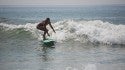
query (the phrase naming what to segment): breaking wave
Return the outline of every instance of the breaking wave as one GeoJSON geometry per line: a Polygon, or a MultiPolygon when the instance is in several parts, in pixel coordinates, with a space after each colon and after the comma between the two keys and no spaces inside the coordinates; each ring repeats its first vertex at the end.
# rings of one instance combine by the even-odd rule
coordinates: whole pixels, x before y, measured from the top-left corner
{"type": "MultiPolygon", "coordinates": [[[[70,40],[82,42],[82,43],[87,42],[95,43],[112,44],[125,44],[125,25],[116,25],[108,22],[104,22],[100,20],[86,21],[81,21],[67,20],[63,20],[65,21],[61,21],[54,23],[52,23],[53,26],[56,32],[55,34],[49,26],[46,27],[49,29],[49,33],[50,33],[52,39],[56,40],[57,42],[70,41],[70,40]]],[[[23,30],[27,32],[30,32],[32,36],[38,39],[38,40],[42,40],[42,37],[43,31],[38,30],[37,31],[36,26],[38,23],[31,24],[33,23],[28,23],[24,25],[17,25],[2,23],[0,23],[0,30],[6,31],[5,32],[9,30],[10,31],[17,30],[14,32],[21,30],[23,30]]]]}

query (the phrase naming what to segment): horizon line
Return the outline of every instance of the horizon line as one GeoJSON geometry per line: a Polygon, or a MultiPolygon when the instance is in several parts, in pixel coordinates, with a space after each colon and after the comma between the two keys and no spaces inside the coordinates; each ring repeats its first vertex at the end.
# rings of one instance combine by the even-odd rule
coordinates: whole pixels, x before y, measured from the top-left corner
{"type": "Polygon", "coordinates": [[[92,5],[0,5],[0,6],[7,7],[56,7],[54,6],[60,7],[62,7],[65,6],[63,7],[67,6],[65,7],[70,6],[68,7],[72,6],[70,7],[75,6],[125,6],[125,4],[101,4],[103,5],[99,4],[95,5],[94,4],[92,5]]]}

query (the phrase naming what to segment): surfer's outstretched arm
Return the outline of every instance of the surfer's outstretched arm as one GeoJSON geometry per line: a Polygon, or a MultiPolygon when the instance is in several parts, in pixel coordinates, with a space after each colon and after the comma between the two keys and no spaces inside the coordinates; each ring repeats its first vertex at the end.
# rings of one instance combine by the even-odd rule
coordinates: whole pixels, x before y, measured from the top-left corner
{"type": "Polygon", "coordinates": [[[55,33],[56,33],[54,29],[51,24],[51,21],[49,24],[51,28],[52,28],[55,33]]]}

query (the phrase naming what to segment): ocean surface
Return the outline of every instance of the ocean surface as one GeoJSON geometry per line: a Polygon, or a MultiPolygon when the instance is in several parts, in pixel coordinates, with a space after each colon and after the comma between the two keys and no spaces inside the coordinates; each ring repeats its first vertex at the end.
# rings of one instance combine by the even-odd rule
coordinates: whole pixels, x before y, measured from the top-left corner
{"type": "Polygon", "coordinates": [[[97,5],[99,6],[46,6],[32,7],[34,6],[29,7],[25,6],[21,7],[17,7],[0,6],[0,70],[125,70],[125,5],[107,5],[109,6],[103,5],[104,6],[97,5]],[[40,22],[46,19],[48,17],[49,17],[54,28],[56,32],[55,34],[49,26],[47,28],[49,29],[50,37],[51,38],[56,42],[54,46],[55,48],[46,47],[42,45],[42,39],[43,31],[38,30],[36,29],[36,25],[40,22]]]}

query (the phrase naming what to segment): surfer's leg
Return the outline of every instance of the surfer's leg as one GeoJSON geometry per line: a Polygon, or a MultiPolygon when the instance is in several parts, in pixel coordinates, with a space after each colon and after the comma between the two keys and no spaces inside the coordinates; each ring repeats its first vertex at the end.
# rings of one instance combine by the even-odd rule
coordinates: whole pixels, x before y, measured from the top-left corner
{"type": "Polygon", "coordinates": [[[49,32],[48,34],[48,29],[46,29],[47,35],[50,36],[49,32]]]}
{"type": "Polygon", "coordinates": [[[47,31],[47,35],[50,36],[50,35],[47,31]]]}
{"type": "Polygon", "coordinates": [[[44,31],[43,38],[44,41],[46,39],[45,34],[46,36],[46,31],[44,31]]]}
{"type": "Polygon", "coordinates": [[[45,41],[46,37],[45,38],[46,32],[49,37],[51,35],[48,33],[48,29],[44,29],[43,39],[44,39],[45,41]]]}

